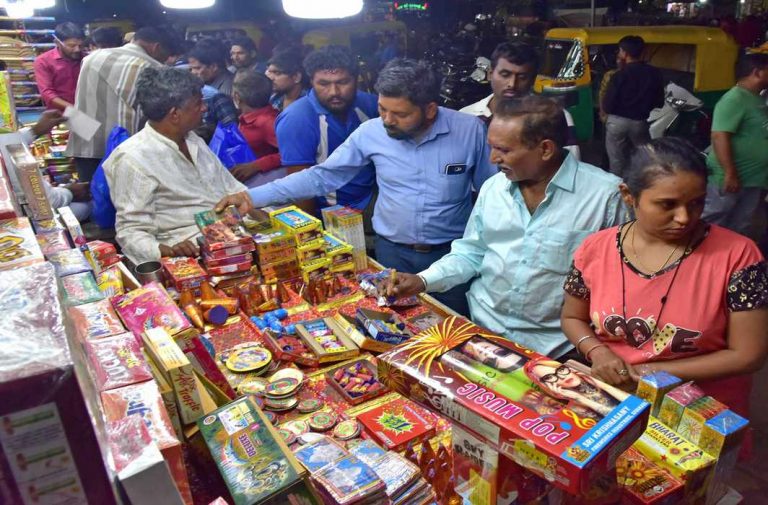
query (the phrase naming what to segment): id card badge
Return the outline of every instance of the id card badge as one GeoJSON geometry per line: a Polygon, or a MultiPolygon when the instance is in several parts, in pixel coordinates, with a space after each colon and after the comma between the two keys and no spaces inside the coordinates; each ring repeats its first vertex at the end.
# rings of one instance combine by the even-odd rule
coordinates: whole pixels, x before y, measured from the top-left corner
{"type": "Polygon", "coordinates": [[[444,169],[444,174],[449,175],[460,175],[465,173],[467,168],[466,164],[447,164],[444,169]]]}

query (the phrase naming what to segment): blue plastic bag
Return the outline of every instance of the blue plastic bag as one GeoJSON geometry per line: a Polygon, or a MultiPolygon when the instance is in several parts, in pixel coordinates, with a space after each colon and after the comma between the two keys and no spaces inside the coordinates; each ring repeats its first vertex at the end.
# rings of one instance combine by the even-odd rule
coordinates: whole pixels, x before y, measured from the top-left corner
{"type": "Polygon", "coordinates": [[[210,148],[218,157],[227,169],[231,169],[238,164],[248,163],[258,160],[240,131],[236,123],[225,125],[219,123],[209,144],[210,148]]]}
{"type": "Polygon", "coordinates": [[[93,208],[91,219],[101,228],[115,228],[116,210],[111,199],[108,183],[104,172],[103,163],[118,146],[130,137],[129,131],[117,125],[110,133],[107,141],[105,155],[101,162],[97,168],[91,181],[90,187],[93,200],[93,208]]]}

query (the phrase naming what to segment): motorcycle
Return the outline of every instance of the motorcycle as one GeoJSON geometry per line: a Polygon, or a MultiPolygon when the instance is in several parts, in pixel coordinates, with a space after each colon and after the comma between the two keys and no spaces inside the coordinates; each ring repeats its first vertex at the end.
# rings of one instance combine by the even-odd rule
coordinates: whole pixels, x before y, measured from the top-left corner
{"type": "Polygon", "coordinates": [[[684,88],[671,82],[665,88],[665,98],[663,107],[652,110],[648,119],[651,139],[668,136],[685,138],[692,142],[697,148],[703,151],[710,145],[711,118],[703,109],[703,102],[684,88]]]}

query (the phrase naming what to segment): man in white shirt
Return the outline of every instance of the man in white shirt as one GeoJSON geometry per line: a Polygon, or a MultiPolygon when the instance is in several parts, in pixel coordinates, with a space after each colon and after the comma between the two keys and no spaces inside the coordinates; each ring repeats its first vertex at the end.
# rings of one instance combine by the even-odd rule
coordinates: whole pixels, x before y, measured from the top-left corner
{"type": "MultiPolygon", "coordinates": [[[[461,112],[480,117],[485,123],[489,124],[496,106],[501,100],[520,98],[531,94],[538,71],[539,61],[536,49],[529,44],[504,42],[498,45],[494,50],[491,56],[491,70],[490,79],[492,94],[485,98],[460,110],[461,112]]],[[[563,110],[568,128],[568,137],[566,141],[565,148],[573,154],[577,160],[580,159],[580,149],[576,142],[573,117],[567,110],[563,110]]]]}
{"type": "Polygon", "coordinates": [[[148,121],[142,130],[119,146],[103,164],[116,210],[116,238],[123,251],[134,264],[156,260],[163,256],[196,256],[200,252],[195,240],[198,233],[194,219],[195,213],[212,209],[220,199],[229,194],[246,190],[226,169],[216,156],[193,130],[200,125],[205,108],[201,91],[204,83],[187,71],[169,68],[145,68],[137,81],[137,102],[148,121]]]}

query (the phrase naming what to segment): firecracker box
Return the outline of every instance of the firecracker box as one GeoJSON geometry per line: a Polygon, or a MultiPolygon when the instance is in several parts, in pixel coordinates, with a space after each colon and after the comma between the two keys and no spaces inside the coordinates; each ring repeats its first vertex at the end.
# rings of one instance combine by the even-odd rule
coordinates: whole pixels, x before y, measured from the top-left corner
{"type": "Polygon", "coordinates": [[[317,240],[323,241],[322,230],[322,224],[319,220],[294,206],[290,206],[270,212],[270,218],[274,227],[286,231],[288,234],[293,236],[297,247],[307,247],[313,245],[317,240]]]}
{"type": "Polygon", "coordinates": [[[177,404],[174,390],[170,383],[166,380],[164,375],[160,371],[158,367],[143,347],[142,352],[153,376],[175,434],[179,440],[184,440],[182,425],[177,404]]]}
{"type": "Polygon", "coordinates": [[[82,252],[78,248],[74,248],[55,253],[49,256],[49,260],[54,266],[58,277],[64,277],[85,272],[92,272],[92,268],[82,252]]]}
{"type": "Polygon", "coordinates": [[[254,234],[252,238],[255,244],[256,254],[260,262],[269,263],[277,259],[270,259],[265,256],[274,253],[280,253],[286,251],[291,251],[295,250],[295,241],[292,235],[282,229],[274,228],[260,233],[254,234]]]}
{"type": "Polygon", "coordinates": [[[56,503],[116,503],[109,476],[107,472],[87,404],[90,391],[80,386],[78,378],[87,383],[87,372],[80,354],[71,352],[54,270],[50,264],[41,263],[0,273],[0,339],[2,350],[0,354],[0,477],[0,502],[11,504],[56,503]]]}
{"type": "Polygon", "coordinates": [[[578,494],[587,490],[600,475],[614,468],[616,457],[633,443],[644,429],[650,406],[642,400],[603,383],[457,317],[451,317],[379,357],[379,377],[388,387],[449,418],[482,438],[502,454],[568,492],[578,494]],[[476,365],[462,369],[453,366],[460,355],[476,365]],[[481,370],[483,366],[495,372],[497,376],[489,381],[481,370]],[[550,382],[563,383],[558,389],[547,386],[550,382]],[[444,364],[442,357],[449,354],[455,358],[444,364]],[[569,389],[568,395],[557,392],[564,387],[569,389]],[[469,351],[483,363],[466,356],[469,351]]]}
{"type": "Polygon", "coordinates": [[[299,264],[301,276],[305,283],[322,279],[328,279],[330,275],[330,260],[324,257],[309,262],[305,264],[299,264]]]}
{"type": "Polygon", "coordinates": [[[0,73],[0,132],[7,133],[16,132],[19,128],[15,101],[12,83],[13,79],[8,71],[4,71],[0,73]]]}
{"type": "Polygon", "coordinates": [[[273,426],[249,395],[235,401],[200,419],[197,423],[203,438],[229,490],[235,505],[308,503],[304,501],[293,502],[296,494],[305,494],[307,473],[295,458],[273,426]]]}
{"type": "MultiPolygon", "coordinates": [[[[23,213],[13,190],[11,181],[7,176],[4,166],[0,170],[0,219],[6,219],[17,218],[23,216],[23,213]]],[[[3,164],[2,158],[0,156],[0,164],[3,164]]]]}
{"type": "Polygon", "coordinates": [[[295,246],[291,245],[289,248],[270,252],[260,253],[257,257],[257,262],[260,267],[265,267],[272,264],[290,261],[298,261],[295,246]]]}
{"type": "Polygon", "coordinates": [[[185,257],[175,257],[173,258],[165,257],[160,260],[168,282],[166,283],[180,292],[187,289],[196,290],[207,278],[207,273],[199,264],[196,259],[185,257]]]}
{"type": "Polygon", "coordinates": [[[409,340],[413,335],[407,328],[405,323],[394,313],[375,311],[370,309],[358,308],[356,312],[356,318],[358,322],[366,331],[373,341],[383,344],[388,350],[409,340]]]}
{"type": "Polygon", "coordinates": [[[675,388],[664,396],[658,414],[658,419],[667,426],[673,428],[677,428],[686,406],[705,396],[703,391],[692,382],[688,382],[675,388]]]}
{"type": "Polygon", "coordinates": [[[698,446],[705,423],[721,412],[727,410],[727,406],[709,396],[705,396],[686,406],[676,431],[683,435],[687,440],[698,446]]]}
{"type": "Polygon", "coordinates": [[[283,280],[298,277],[301,273],[298,262],[295,258],[293,259],[289,259],[279,262],[264,265],[260,265],[260,272],[263,278],[266,283],[273,283],[279,280],[283,280]]]}
{"type": "Polygon", "coordinates": [[[746,419],[729,410],[725,410],[706,422],[702,431],[699,443],[700,447],[708,454],[717,460],[712,481],[707,494],[707,505],[715,505],[728,492],[727,484],[736,465],[740,451],[749,423],[746,419]]]}
{"type": "Polygon", "coordinates": [[[394,345],[372,339],[357,327],[354,321],[350,319],[343,314],[339,312],[332,317],[338,326],[340,330],[362,350],[379,353],[384,352],[391,349],[394,345]]]}
{"type": "Polygon", "coordinates": [[[119,421],[130,416],[136,416],[142,419],[152,438],[160,450],[169,468],[178,489],[187,505],[192,503],[190,487],[183,458],[181,444],[175,433],[165,408],[157,386],[153,380],[144,382],[107,391],[100,393],[105,417],[108,422],[119,421]]]}
{"type": "Polygon", "coordinates": [[[618,483],[622,489],[622,505],[671,505],[682,503],[684,499],[684,487],[682,482],[674,477],[634,448],[630,448],[617,459],[616,470],[618,483]]]}
{"type": "Polygon", "coordinates": [[[456,492],[462,497],[464,504],[504,505],[511,505],[514,501],[505,499],[499,495],[498,480],[499,456],[498,451],[470,433],[454,425],[451,430],[451,441],[453,446],[452,457],[452,467],[456,492]]]}
{"type": "Polygon", "coordinates": [[[130,502],[135,504],[146,503],[161,503],[165,505],[184,505],[183,500],[176,486],[167,464],[157,446],[152,439],[147,428],[138,416],[129,416],[121,420],[109,423],[107,427],[107,433],[111,457],[111,466],[130,502]]]}
{"type": "Polygon", "coordinates": [[[324,245],[326,255],[331,261],[332,267],[344,264],[352,261],[354,264],[354,259],[352,254],[354,249],[353,246],[326,232],[324,235],[325,244],[324,245]]]}
{"type": "Polygon", "coordinates": [[[685,486],[685,496],[693,503],[703,499],[712,479],[715,459],[710,456],[701,448],[689,442],[680,434],[655,418],[651,417],[646,429],[640,438],[633,444],[633,448],[666,470],[674,477],[683,482],[685,486]]]}
{"type": "Polygon", "coordinates": [[[296,250],[296,256],[299,262],[300,266],[306,265],[312,262],[312,261],[326,258],[325,245],[323,242],[319,242],[310,247],[296,250]]]}
{"type": "Polygon", "coordinates": [[[85,246],[87,242],[86,238],[81,225],[70,207],[62,207],[58,209],[59,216],[70,236],[72,243],[79,248],[85,246]]]}
{"type": "Polygon", "coordinates": [[[36,234],[36,237],[44,256],[47,258],[53,254],[71,249],[71,245],[63,229],[49,232],[36,234]]]}
{"type": "Polygon", "coordinates": [[[176,396],[181,420],[185,424],[193,423],[204,414],[201,392],[190,361],[166,330],[162,328],[153,328],[144,332],[143,337],[146,350],[161,372],[174,389],[176,396]]]}
{"type": "Polygon", "coordinates": [[[192,328],[191,324],[178,307],[163,286],[156,282],[152,282],[143,286],[111,299],[113,306],[128,330],[140,337],[147,329],[158,328],[165,328],[171,335],[192,328]]]}
{"type": "Polygon", "coordinates": [[[210,251],[214,251],[232,248],[236,248],[243,245],[252,245],[252,241],[251,236],[247,234],[240,224],[241,220],[241,216],[234,206],[229,206],[219,213],[214,212],[213,210],[196,213],[194,216],[195,222],[200,230],[206,247],[210,251]]]}
{"type": "Polygon", "coordinates": [[[126,332],[124,327],[108,300],[103,300],[92,303],[71,307],[68,310],[68,316],[75,330],[75,334],[80,342],[84,342],[88,339],[97,339],[120,334],[126,332]]]}
{"type": "Polygon", "coordinates": [[[94,272],[97,274],[116,264],[121,260],[117,253],[116,248],[113,244],[98,240],[88,242],[84,248],[84,253],[87,259],[93,268],[94,272]]]}
{"type": "Polygon", "coordinates": [[[435,430],[438,420],[436,416],[424,408],[405,398],[396,397],[390,401],[358,415],[357,418],[369,435],[389,450],[402,451],[410,443],[416,444],[424,440],[428,440],[435,434],[435,430]]]}
{"type": "Polygon", "coordinates": [[[11,170],[15,171],[23,196],[19,195],[22,202],[28,206],[30,217],[36,220],[52,219],[54,214],[47,195],[37,159],[32,154],[25,144],[13,144],[6,147],[10,157],[11,170]]]}
{"type": "Polygon", "coordinates": [[[201,247],[201,253],[205,259],[221,259],[250,253],[255,250],[255,245],[251,242],[217,250],[213,250],[209,248],[201,236],[197,238],[198,245],[201,247]]]}
{"type": "Polygon", "coordinates": [[[15,218],[0,221],[0,243],[2,246],[0,249],[0,271],[5,270],[13,269],[37,263],[43,263],[45,259],[35,236],[28,218],[15,218]]]}
{"type": "Polygon", "coordinates": [[[133,334],[129,333],[109,337],[84,341],[86,353],[89,360],[97,388],[100,392],[149,380],[153,378],[148,365],[145,360],[138,342],[133,334]]]}
{"type": "Polygon", "coordinates": [[[304,343],[316,355],[319,364],[327,363],[346,360],[358,356],[360,353],[359,348],[348,338],[343,330],[337,326],[336,321],[331,318],[324,318],[306,321],[296,324],[296,334],[304,343]],[[334,346],[324,346],[322,342],[324,337],[318,337],[313,334],[315,327],[322,328],[324,325],[332,334],[331,338],[335,337],[337,344],[334,346]]]}
{"type": "Polygon", "coordinates": [[[358,271],[367,268],[366,244],[363,217],[362,213],[357,210],[340,206],[336,206],[328,208],[322,210],[323,218],[328,232],[354,247],[352,254],[358,271]]]}
{"type": "Polygon", "coordinates": [[[250,272],[253,262],[252,258],[248,257],[247,259],[239,263],[220,266],[206,266],[208,273],[212,276],[221,276],[232,275],[240,273],[246,273],[250,272]]]}
{"type": "Polygon", "coordinates": [[[60,282],[63,290],[63,298],[66,305],[73,306],[92,303],[103,300],[104,296],[97,284],[92,272],[84,272],[60,278],[60,282]]]}
{"type": "Polygon", "coordinates": [[[204,376],[209,380],[231,400],[235,398],[236,394],[218,366],[217,366],[213,355],[208,351],[200,337],[200,332],[196,329],[190,329],[175,335],[174,339],[184,353],[187,357],[194,368],[199,374],[204,376]]]}
{"type": "Polygon", "coordinates": [[[635,395],[651,404],[651,415],[657,416],[662,402],[665,395],[673,389],[681,384],[682,380],[666,372],[660,371],[643,377],[639,380],[635,395]]]}

